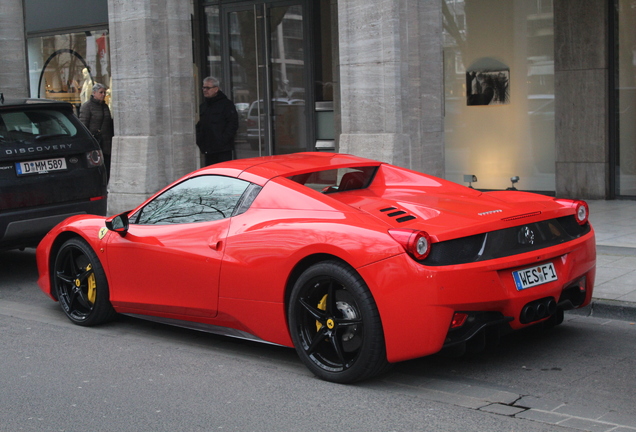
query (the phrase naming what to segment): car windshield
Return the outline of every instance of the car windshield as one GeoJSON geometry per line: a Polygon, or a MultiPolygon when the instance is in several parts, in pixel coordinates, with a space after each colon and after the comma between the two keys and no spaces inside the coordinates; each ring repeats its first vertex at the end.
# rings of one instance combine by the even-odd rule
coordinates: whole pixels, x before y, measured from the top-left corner
{"type": "Polygon", "coordinates": [[[57,137],[74,137],[77,133],[77,129],[66,115],[62,112],[54,110],[40,109],[42,110],[30,110],[7,112],[0,113],[0,145],[8,143],[18,143],[33,144],[35,142],[57,137]]]}
{"type": "Polygon", "coordinates": [[[289,179],[323,193],[333,193],[365,188],[369,186],[377,170],[378,166],[367,166],[363,167],[351,167],[319,171],[301,174],[288,177],[289,179]]]}

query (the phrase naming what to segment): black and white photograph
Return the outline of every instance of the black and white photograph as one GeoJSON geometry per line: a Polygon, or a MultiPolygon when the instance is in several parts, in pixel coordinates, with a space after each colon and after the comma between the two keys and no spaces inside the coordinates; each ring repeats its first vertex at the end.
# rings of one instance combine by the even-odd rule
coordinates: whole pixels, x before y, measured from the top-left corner
{"type": "Polygon", "coordinates": [[[498,105],[510,103],[510,91],[509,87],[510,77],[510,71],[507,69],[503,70],[471,70],[466,73],[467,105],[471,106],[482,105],[498,105]]]}

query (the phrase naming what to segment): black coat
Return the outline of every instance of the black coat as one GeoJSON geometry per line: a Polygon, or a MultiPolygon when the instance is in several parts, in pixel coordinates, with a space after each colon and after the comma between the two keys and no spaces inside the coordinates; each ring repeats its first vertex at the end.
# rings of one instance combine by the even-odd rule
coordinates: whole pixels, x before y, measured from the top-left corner
{"type": "Polygon", "coordinates": [[[113,134],[113,123],[110,111],[107,104],[97,100],[91,95],[90,100],[81,105],[79,116],[80,120],[98,140],[104,154],[110,154],[113,134]]]}
{"type": "Polygon", "coordinates": [[[202,153],[206,154],[210,154],[229,151],[233,150],[234,138],[238,129],[238,114],[233,102],[228,99],[226,95],[219,90],[215,96],[204,101],[200,106],[200,119],[196,126],[196,142],[202,153]]]}

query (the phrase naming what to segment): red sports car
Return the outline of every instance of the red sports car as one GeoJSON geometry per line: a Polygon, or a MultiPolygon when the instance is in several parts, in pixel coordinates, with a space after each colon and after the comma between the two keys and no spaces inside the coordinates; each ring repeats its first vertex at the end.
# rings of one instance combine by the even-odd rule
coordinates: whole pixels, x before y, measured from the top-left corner
{"type": "Polygon", "coordinates": [[[368,378],[386,370],[392,363],[436,353],[443,349],[477,349],[504,332],[536,324],[558,325],[563,320],[563,310],[585,306],[591,298],[595,275],[595,241],[585,202],[514,191],[482,192],[407,169],[345,154],[306,153],[231,161],[200,169],[166,187],[135,209],[109,218],[83,215],[69,218],[49,232],[37,249],[40,288],[59,303],[71,322],[86,326],[104,323],[120,313],[237,337],[294,347],[307,367],[321,379],[345,383],[368,378]]]}

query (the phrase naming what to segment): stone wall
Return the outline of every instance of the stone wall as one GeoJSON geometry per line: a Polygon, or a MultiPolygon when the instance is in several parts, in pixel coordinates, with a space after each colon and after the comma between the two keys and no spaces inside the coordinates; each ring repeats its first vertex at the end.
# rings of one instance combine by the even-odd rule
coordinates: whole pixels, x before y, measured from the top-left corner
{"type": "Polygon", "coordinates": [[[112,90],[115,133],[113,141],[112,169],[109,190],[109,213],[113,214],[135,207],[150,195],[185,174],[197,168],[199,155],[195,142],[194,126],[195,122],[195,83],[192,48],[191,16],[193,9],[192,1],[174,0],[131,1],[125,0],[108,0],[113,79],[112,90]]]}
{"type": "Polygon", "coordinates": [[[442,33],[441,2],[437,0],[382,0],[371,2],[364,0],[338,1],[338,13],[341,113],[342,132],[339,142],[339,151],[380,160],[438,176],[444,176],[442,33]]]}
{"type": "Polygon", "coordinates": [[[0,3],[0,45],[2,48],[0,64],[0,91],[6,97],[13,97],[20,98],[29,96],[28,84],[27,80],[28,76],[27,69],[26,48],[22,0],[2,0],[0,3]]]}
{"type": "Polygon", "coordinates": [[[555,111],[556,147],[556,195],[563,197],[597,199],[607,198],[609,194],[608,66],[608,6],[605,0],[554,0],[555,41],[555,111]]]}

